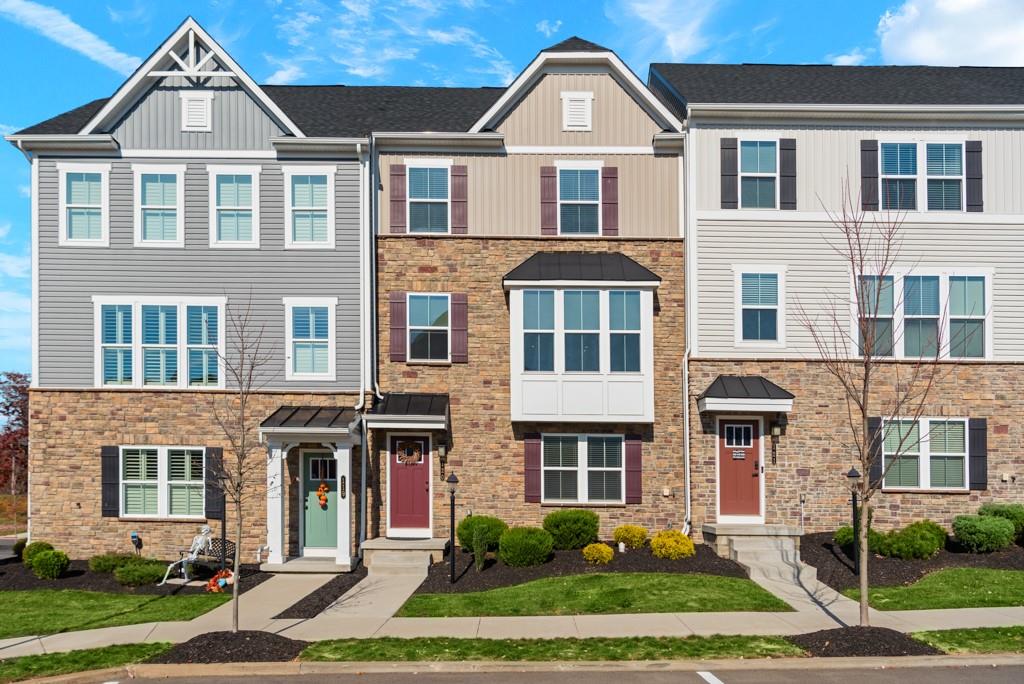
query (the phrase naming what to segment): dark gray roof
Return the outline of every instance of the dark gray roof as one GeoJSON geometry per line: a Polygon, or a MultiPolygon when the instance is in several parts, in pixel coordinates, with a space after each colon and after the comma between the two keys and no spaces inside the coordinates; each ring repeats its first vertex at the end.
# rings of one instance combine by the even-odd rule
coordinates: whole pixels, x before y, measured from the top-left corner
{"type": "Polygon", "coordinates": [[[892,105],[977,105],[1024,104],[1024,67],[856,66],[743,64],[690,64],[656,63],[651,65],[651,81],[660,74],[682,98],[684,102],[697,103],[877,104],[892,105]]]}
{"type": "Polygon", "coordinates": [[[449,394],[405,393],[386,393],[383,399],[378,402],[370,412],[371,414],[401,416],[447,416],[449,401],[449,394]]]}
{"type": "Polygon", "coordinates": [[[504,276],[504,281],[556,281],[560,280],[581,281],[617,281],[660,282],[661,278],[650,270],[625,255],[615,252],[537,252],[504,276]]]}
{"type": "Polygon", "coordinates": [[[610,52],[609,49],[576,36],[572,36],[562,41],[541,51],[543,52],[610,52]]]}
{"type": "Polygon", "coordinates": [[[261,428],[327,429],[348,428],[357,415],[353,408],[309,406],[281,406],[261,423],[261,428]]]}
{"type": "Polygon", "coordinates": [[[108,101],[110,98],[101,98],[19,131],[15,135],[37,135],[70,134],[78,133],[108,101]]]}
{"type": "Polygon", "coordinates": [[[741,376],[719,375],[711,384],[698,398],[739,399],[793,399],[794,395],[778,386],[761,376],[741,376]]]}

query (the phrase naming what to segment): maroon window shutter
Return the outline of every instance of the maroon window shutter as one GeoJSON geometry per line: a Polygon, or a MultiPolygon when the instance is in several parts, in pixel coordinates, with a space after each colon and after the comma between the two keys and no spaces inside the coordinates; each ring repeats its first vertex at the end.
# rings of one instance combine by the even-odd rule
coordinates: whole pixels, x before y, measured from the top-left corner
{"type": "Polygon", "coordinates": [[[402,164],[390,164],[390,233],[406,233],[406,166],[402,164]]]}
{"type": "Polygon", "coordinates": [[[543,166],[540,171],[541,191],[541,235],[557,235],[558,189],[558,178],[556,166],[543,166]]]}
{"type": "Polygon", "coordinates": [[[468,296],[464,293],[452,293],[451,298],[451,363],[468,363],[468,296]]]}
{"type": "Polygon", "coordinates": [[[455,165],[450,168],[451,192],[451,234],[468,234],[468,198],[467,165],[455,165]]]}
{"type": "Polygon", "coordinates": [[[541,453],[542,447],[540,434],[533,433],[524,435],[525,448],[524,452],[525,478],[525,501],[531,503],[541,503],[541,453]]]}
{"type": "Polygon", "coordinates": [[[390,339],[390,361],[395,362],[406,362],[406,327],[407,323],[406,306],[406,292],[391,292],[389,297],[390,339]]]}
{"type": "Polygon", "coordinates": [[[625,503],[630,504],[642,504],[642,441],[640,435],[625,435],[625,470],[626,486],[625,503]]]}
{"type": "Polygon", "coordinates": [[[602,235],[607,236],[617,236],[619,231],[618,214],[618,178],[617,167],[603,167],[601,177],[602,226],[602,235]]]}

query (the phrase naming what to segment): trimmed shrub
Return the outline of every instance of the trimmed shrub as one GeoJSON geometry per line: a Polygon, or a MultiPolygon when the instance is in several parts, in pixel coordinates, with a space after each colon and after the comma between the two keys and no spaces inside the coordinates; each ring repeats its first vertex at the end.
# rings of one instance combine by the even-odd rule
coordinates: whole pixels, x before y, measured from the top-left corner
{"type": "Polygon", "coordinates": [[[488,544],[487,531],[484,526],[477,525],[474,529],[473,544],[472,548],[475,567],[478,572],[483,570],[486,562],[486,556],[488,549],[488,544]]]}
{"type": "Polygon", "coordinates": [[[139,586],[157,583],[162,580],[168,566],[160,561],[149,559],[141,559],[134,562],[127,563],[116,568],[113,572],[114,576],[118,583],[127,586],[139,586]]]}
{"type": "Polygon", "coordinates": [[[880,551],[885,556],[901,558],[905,560],[930,558],[946,545],[946,531],[935,523],[929,520],[923,520],[913,523],[900,531],[891,531],[886,535],[880,551]]]}
{"type": "Polygon", "coordinates": [[[677,530],[663,530],[655,534],[651,541],[651,547],[653,555],[659,558],[674,560],[695,555],[695,547],[691,539],[677,530]]]}
{"type": "Polygon", "coordinates": [[[640,526],[634,525],[621,525],[614,530],[613,534],[613,538],[616,543],[623,543],[627,548],[634,549],[638,549],[644,547],[647,541],[648,533],[646,529],[640,526]]]}
{"type": "Polygon", "coordinates": [[[15,557],[20,558],[22,557],[22,554],[26,546],[27,542],[26,538],[19,538],[15,543],[12,548],[12,552],[15,557]]]}
{"type": "Polygon", "coordinates": [[[1024,539],[1024,504],[1010,504],[988,503],[982,505],[977,512],[981,516],[987,516],[998,517],[1010,520],[1014,527],[1016,537],[1020,539],[1024,539]]]}
{"type": "Polygon", "coordinates": [[[501,535],[499,543],[499,557],[506,565],[514,567],[525,567],[539,565],[547,561],[551,554],[553,546],[553,539],[551,534],[544,529],[532,527],[509,528],[501,535]]]}
{"type": "MultiPolygon", "coordinates": [[[[837,529],[833,537],[833,542],[838,546],[851,553],[855,542],[854,529],[848,525],[837,529]]],[[[868,546],[870,552],[885,555],[887,540],[887,536],[872,529],[868,529],[868,546]]]]}
{"type": "Polygon", "coordinates": [[[543,528],[550,533],[553,539],[555,548],[564,550],[581,549],[589,544],[597,542],[598,538],[599,519],[596,513],[586,510],[570,509],[552,512],[546,516],[543,522],[543,528]]]}
{"type": "Polygon", "coordinates": [[[92,572],[101,573],[113,573],[117,568],[130,563],[138,562],[143,559],[133,554],[121,553],[105,553],[91,557],[88,562],[88,567],[92,572]]]}
{"type": "Polygon", "coordinates": [[[25,565],[31,568],[35,556],[45,551],[51,551],[55,548],[49,543],[39,541],[41,542],[33,542],[24,547],[22,554],[22,559],[25,565]]]}
{"type": "Polygon", "coordinates": [[[475,536],[477,528],[484,530],[484,540],[487,545],[487,550],[496,550],[502,533],[508,529],[508,524],[496,517],[480,515],[482,516],[469,516],[460,521],[456,529],[456,533],[459,544],[463,549],[470,550],[475,549],[475,536]]]}
{"type": "Polygon", "coordinates": [[[962,515],[955,518],[953,524],[954,533],[959,543],[973,553],[986,553],[1002,549],[1011,544],[1014,537],[1014,526],[1010,520],[996,516],[962,515]]]}
{"type": "Polygon", "coordinates": [[[63,552],[56,550],[46,550],[36,553],[33,557],[30,567],[37,578],[48,580],[56,580],[69,568],[70,561],[67,555],[63,552]]]}
{"type": "Polygon", "coordinates": [[[614,552],[612,548],[606,544],[602,543],[592,543],[583,548],[582,553],[584,558],[588,563],[598,565],[605,565],[611,562],[614,556],[614,552]]]}

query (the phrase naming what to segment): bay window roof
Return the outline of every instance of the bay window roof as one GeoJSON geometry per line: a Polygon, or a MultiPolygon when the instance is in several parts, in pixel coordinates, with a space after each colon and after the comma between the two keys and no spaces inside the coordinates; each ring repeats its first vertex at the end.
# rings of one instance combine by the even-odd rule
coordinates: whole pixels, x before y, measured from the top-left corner
{"type": "Polygon", "coordinates": [[[540,283],[555,285],[559,284],[584,283],[632,285],[637,286],[658,286],[662,280],[659,276],[629,257],[617,252],[538,252],[506,274],[503,280],[505,288],[540,283]]]}

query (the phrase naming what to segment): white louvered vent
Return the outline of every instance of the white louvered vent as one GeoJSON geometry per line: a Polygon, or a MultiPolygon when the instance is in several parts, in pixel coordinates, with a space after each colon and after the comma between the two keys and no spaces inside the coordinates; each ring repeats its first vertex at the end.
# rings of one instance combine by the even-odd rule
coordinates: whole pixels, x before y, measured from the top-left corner
{"type": "Polygon", "coordinates": [[[592,127],[592,110],[593,92],[561,92],[563,115],[563,130],[570,131],[590,131],[592,127]]]}
{"type": "Polygon", "coordinates": [[[211,131],[211,114],[213,93],[208,91],[200,92],[181,92],[182,112],[182,131],[200,131],[207,132],[211,131]]]}

